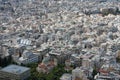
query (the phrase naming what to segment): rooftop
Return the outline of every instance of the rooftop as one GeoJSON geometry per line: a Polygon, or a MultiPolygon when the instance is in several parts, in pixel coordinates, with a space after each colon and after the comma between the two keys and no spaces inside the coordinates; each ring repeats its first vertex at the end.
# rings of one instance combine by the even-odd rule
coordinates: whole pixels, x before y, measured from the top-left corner
{"type": "Polygon", "coordinates": [[[29,70],[29,68],[16,65],[10,65],[0,70],[2,71],[15,74],[21,74],[28,70],[29,70]]]}
{"type": "Polygon", "coordinates": [[[71,74],[69,74],[65,73],[65,75],[64,73],[60,79],[61,80],[68,80],[72,77],[71,74]]]}

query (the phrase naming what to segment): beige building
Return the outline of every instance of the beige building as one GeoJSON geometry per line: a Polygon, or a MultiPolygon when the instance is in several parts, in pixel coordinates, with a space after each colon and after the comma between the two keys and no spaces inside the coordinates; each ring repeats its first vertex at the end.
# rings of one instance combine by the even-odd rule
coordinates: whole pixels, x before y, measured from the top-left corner
{"type": "Polygon", "coordinates": [[[82,66],[88,68],[89,68],[93,67],[93,63],[92,62],[90,59],[83,59],[82,62],[82,66]]]}
{"type": "Polygon", "coordinates": [[[77,68],[73,70],[72,73],[72,80],[75,80],[77,78],[83,78],[84,74],[80,68],[77,68]]]}

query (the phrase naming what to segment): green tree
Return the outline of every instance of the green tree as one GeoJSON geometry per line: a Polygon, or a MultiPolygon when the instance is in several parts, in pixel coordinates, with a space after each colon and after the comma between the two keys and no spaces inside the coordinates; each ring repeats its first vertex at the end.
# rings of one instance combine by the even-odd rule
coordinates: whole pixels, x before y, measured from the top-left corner
{"type": "Polygon", "coordinates": [[[94,69],[92,75],[94,79],[94,76],[98,73],[96,69],[94,69]]]}

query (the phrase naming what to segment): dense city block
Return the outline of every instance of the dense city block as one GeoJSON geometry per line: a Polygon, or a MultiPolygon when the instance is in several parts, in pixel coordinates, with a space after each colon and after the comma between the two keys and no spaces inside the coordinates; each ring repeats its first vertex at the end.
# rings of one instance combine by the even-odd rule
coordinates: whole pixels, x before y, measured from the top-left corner
{"type": "Polygon", "coordinates": [[[120,80],[120,0],[0,0],[0,80],[120,80]]]}

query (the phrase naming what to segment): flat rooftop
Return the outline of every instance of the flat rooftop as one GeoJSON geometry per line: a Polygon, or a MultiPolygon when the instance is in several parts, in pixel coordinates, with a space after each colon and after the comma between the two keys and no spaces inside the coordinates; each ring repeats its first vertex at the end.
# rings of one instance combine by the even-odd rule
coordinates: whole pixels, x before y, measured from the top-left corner
{"type": "Polygon", "coordinates": [[[10,65],[0,70],[2,71],[15,74],[20,74],[24,73],[24,72],[29,70],[30,68],[20,66],[16,65],[10,65]]]}

